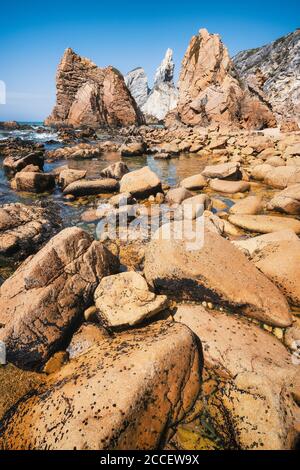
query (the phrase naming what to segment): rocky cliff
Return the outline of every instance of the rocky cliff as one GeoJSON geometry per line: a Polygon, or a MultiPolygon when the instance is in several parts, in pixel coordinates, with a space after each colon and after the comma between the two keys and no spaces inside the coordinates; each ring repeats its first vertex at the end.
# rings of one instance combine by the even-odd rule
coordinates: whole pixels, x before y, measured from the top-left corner
{"type": "Polygon", "coordinates": [[[230,58],[228,51],[217,34],[209,34],[206,29],[202,29],[191,40],[183,60],[179,83],[179,99],[177,109],[179,119],[185,124],[194,125],[207,125],[214,123],[260,129],[266,127],[273,127],[276,123],[271,108],[260,89],[252,90],[239,79],[233,63],[230,58]]]}
{"type": "Polygon", "coordinates": [[[131,71],[124,77],[126,85],[137,104],[140,108],[144,105],[147,100],[150,90],[148,86],[148,79],[143,68],[141,67],[137,67],[131,71]]]}
{"type": "Polygon", "coordinates": [[[143,117],[129,91],[126,86],[124,79],[120,72],[114,68],[110,66],[106,68],[99,68],[90,60],[79,56],[69,48],[65,52],[57,71],[57,93],[56,104],[51,115],[44,121],[48,125],[54,125],[65,124],[77,126],[83,125],[94,126],[106,125],[115,126],[138,124],[143,123],[143,117]]]}
{"type": "Polygon", "coordinates": [[[174,83],[174,71],[175,65],[173,59],[173,50],[168,49],[163,60],[157,70],[154,79],[154,85],[145,103],[141,108],[147,119],[152,119],[163,120],[168,112],[175,108],[177,104],[178,95],[178,91],[174,83]]]}
{"type": "Polygon", "coordinates": [[[300,123],[300,28],[296,31],[278,39],[271,43],[259,48],[243,51],[236,55],[233,59],[236,68],[241,76],[250,84],[261,84],[263,89],[277,116],[280,120],[283,118],[290,118],[295,119],[300,123]]]}

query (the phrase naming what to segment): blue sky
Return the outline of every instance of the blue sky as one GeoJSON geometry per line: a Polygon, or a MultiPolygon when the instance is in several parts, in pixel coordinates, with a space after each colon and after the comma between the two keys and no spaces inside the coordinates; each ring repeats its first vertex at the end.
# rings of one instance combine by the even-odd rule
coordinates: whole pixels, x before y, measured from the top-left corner
{"type": "Polygon", "coordinates": [[[201,27],[206,27],[210,32],[219,33],[232,55],[241,50],[260,46],[300,27],[300,2],[292,0],[285,1],[253,0],[247,4],[240,1],[187,1],[153,0],[148,3],[141,1],[81,1],[57,1],[45,2],[28,0],[16,1],[0,5],[0,80],[5,81],[7,89],[7,105],[0,105],[0,121],[12,119],[24,121],[43,120],[50,112],[55,101],[55,74],[58,62],[65,48],[71,47],[78,53],[90,58],[100,66],[113,65],[124,73],[138,66],[143,66],[151,82],[155,71],[168,47],[173,49],[178,76],[181,61],[190,39],[201,27]]]}

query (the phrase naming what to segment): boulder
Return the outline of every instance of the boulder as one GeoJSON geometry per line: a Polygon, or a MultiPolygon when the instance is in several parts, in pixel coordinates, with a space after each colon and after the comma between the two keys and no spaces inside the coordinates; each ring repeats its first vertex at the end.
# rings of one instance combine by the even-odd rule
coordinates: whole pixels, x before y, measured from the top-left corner
{"type": "Polygon", "coordinates": [[[180,182],[180,186],[188,190],[196,190],[203,189],[207,184],[207,180],[201,175],[203,174],[198,174],[186,178],[184,179],[180,182]]]}
{"type": "Polygon", "coordinates": [[[140,198],[145,198],[151,195],[154,195],[159,192],[162,192],[161,182],[157,175],[147,166],[137,170],[133,171],[123,176],[120,182],[120,192],[129,192],[133,197],[140,198]]]}
{"type": "Polygon", "coordinates": [[[74,182],[70,184],[64,189],[63,194],[66,195],[70,194],[74,196],[85,196],[89,195],[105,193],[114,192],[118,190],[119,186],[118,181],[114,179],[110,178],[105,178],[101,179],[93,179],[95,180],[82,179],[74,182]]]}
{"type": "Polygon", "coordinates": [[[212,311],[207,311],[200,305],[180,305],[175,314],[175,320],[185,324],[200,338],[203,345],[204,361],[205,366],[201,400],[206,404],[198,422],[201,428],[202,418],[209,422],[217,436],[222,437],[228,449],[267,450],[290,449],[295,446],[299,430],[297,424],[299,417],[299,410],[293,394],[293,385],[297,383],[298,368],[292,363],[290,354],[277,338],[250,322],[235,315],[212,311]]]}
{"type": "Polygon", "coordinates": [[[171,189],[167,192],[166,197],[166,201],[170,204],[180,204],[186,199],[192,197],[192,193],[186,189],[182,187],[178,188],[171,189]]]}
{"type": "Polygon", "coordinates": [[[61,225],[61,221],[53,207],[44,208],[33,205],[29,206],[18,203],[6,204],[0,207],[0,255],[7,257],[12,256],[18,259],[21,259],[36,251],[39,247],[56,233],[59,229],[61,225]]]}
{"type": "Polygon", "coordinates": [[[146,146],[144,142],[131,142],[133,143],[124,144],[120,147],[120,151],[122,156],[124,157],[139,156],[144,154],[146,150],[146,146]]]}
{"type": "Polygon", "coordinates": [[[300,221],[296,219],[284,217],[263,215],[253,215],[239,214],[229,215],[229,222],[245,230],[258,233],[268,233],[275,232],[287,229],[293,230],[296,234],[300,234],[300,221]]]}
{"type": "Polygon", "coordinates": [[[251,174],[252,178],[259,181],[263,181],[267,174],[272,170],[272,166],[266,163],[267,164],[261,164],[257,165],[251,170],[251,174]]]}
{"type": "Polygon", "coordinates": [[[250,186],[249,182],[243,181],[231,181],[215,179],[211,179],[209,183],[210,189],[211,189],[217,192],[225,193],[229,194],[233,194],[241,192],[246,192],[250,190],[250,186]]]}
{"type": "Polygon", "coordinates": [[[237,249],[227,240],[209,230],[197,234],[196,240],[192,244],[191,237],[191,227],[187,227],[187,233],[183,231],[179,239],[177,231],[180,222],[163,225],[156,233],[146,249],[145,256],[144,273],[149,285],[154,286],[156,292],[169,294],[177,299],[187,300],[210,301],[234,309],[250,317],[272,325],[285,327],[291,324],[292,318],[286,301],[278,289],[237,249]]]}
{"type": "Polygon", "coordinates": [[[300,308],[300,286],[299,282],[300,276],[300,239],[296,241],[284,241],[274,242],[260,251],[254,259],[255,263],[259,270],[263,273],[276,284],[292,304],[300,308]]]}
{"type": "Polygon", "coordinates": [[[40,172],[40,168],[38,166],[30,164],[31,165],[28,165],[24,168],[21,170],[19,171],[22,172],[38,172],[38,173],[40,172]]]}
{"type": "Polygon", "coordinates": [[[65,169],[59,173],[58,181],[59,183],[62,187],[64,189],[70,184],[82,179],[85,178],[87,172],[84,170],[65,169]]]}
{"type": "Polygon", "coordinates": [[[91,159],[99,157],[103,151],[101,145],[96,145],[85,143],[81,143],[77,145],[68,146],[59,148],[55,150],[51,150],[46,153],[47,159],[49,161],[61,160],[68,159],[91,159]]]}
{"type": "Polygon", "coordinates": [[[201,380],[201,353],[199,353],[199,342],[187,327],[173,322],[159,322],[140,329],[135,329],[107,339],[95,334],[94,344],[89,350],[75,358],[58,372],[50,375],[44,387],[39,388],[38,393],[23,398],[3,422],[1,430],[0,445],[4,449],[93,450],[117,450],[138,449],[143,450],[163,447],[173,426],[182,420],[192,407],[199,393],[201,380]]]}
{"type": "Polygon", "coordinates": [[[120,180],[125,174],[129,172],[129,170],[126,164],[122,162],[117,162],[115,163],[110,165],[106,168],[100,172],[100,176],[104,178],[112,178],[118,180],[120,180]]]}
{"type": "Polygon", "coordinates": [[[184,200],[181,205],[183,218],[191,220],[195,219],[202,216],[205,210],[209,210],[213,207],[210,199],[206,194],[202,194],[191,197],[184,200]]]}
{"type": "Polygon", "coordinates": [[[55,176],[49,173],[31,172],[20,172],[15,175],[14,183],[16,190],[19,191],[41,193],[53,190],[55,186],[55,176]]]}
{"type": "Polygon", "coordinates": [[[53,238],[34,256],[28,259],[16,270],[14,274],[1,285],[0,292],[0,322],[3,326],[0,330],[0,339],[6,343],[8,361],[24,368],[39,368],[46,362],[50,355],[57,351],[64,343],[82,319],[83,311],[91,302],[94,291],[102,277],[110,274],[112,265],[112,257],[102,244],[93,240],[91,236],[78,227],[66,228],[53,238]]]}
{"type": "Polygon", "coordinates": [[[156,295],[150,291],[144,278],[138,272],[130,271],[106,277],[102,279],[94,294],[95,304],[98,310],[98,315],[101,323],[111,328],[118,327],[126,327],[133,326],[150,318],[168,306],[167,297],[163,295],[156,295]]]}
{"type": "Polygon", "coordinates": [[[293,185],[289,186],[285,189],[273,197],[266,207],[270,210],[274,210],[288,214],[295,215],[300,215],[300,183],[293,185]]]}
{"type": "Polygon", "coordinates": [[[249,196],[239,201],[232,206],[229,211],[232,214],[248,214],[253,215],[257,214],[263,210],[263,206],[261,197],[256,196],[249,196]]]}
{"type": "Polygon", "coordinates": [[[230,180],[238,180],[242,178],[242,174],[240,170],[240,164],[238,163],[233,163],[229,162],[231,163],[225,163],[216,165],[206,166],[202,173],[203,176],[207,178],[229,179],[230,180]]]}
{"type": "Polygon", "coordinates": [[[259,252],[269,245],[275,242],[286,241],[294,242],[299,240],[298,237],[293,230],[289,229],[284,229],[282,230],[273,232],[258,236],[257,236],[242,240],[232,241],[233,244],[238,248],[247,253],[248,256],[253,257],[255,253],[259,252]]]}
{"type": "Polygon", "coordinates": [[[3,161],[3,167],[7,173],[12,174],[19,172],[27,166],[32,165],[37,166],[41,170],[43,170],[44,162],[44,153],[41,151],[35,151],[23,156],[14,155],[6,157],[3,161]]]}
{"type": "Polygon", "coordinates": [[[93,128],[103,125],[116,126],[123,126],[143,123],[143,118],[135,102],[125,84],[124,78],[118,70],[113,67],[99,68],[91,61],[76,54],[72,49],[67,48],[57,70],[57,82],[56,86],[57,90],[56,103],[51,115],[45,121],[45,125],[57,125],[66,124],[76,126],[86,125],[93,128]]]}
{"type": "Polygon", "coordinates": [[[109,204],[115,207],[118,207],[130,204],[133,204],[135,201],[132,196],[129,192],[125,192],[121,193],[111,197],[109,200],[109,204]]]}
{"type": "Polygon", "coordinates": [[[294,166],[284,166],[282,167],[274,167],[268,172],[266,174],[264,178],[264,183],[268,185],[279,189],[283,189],[289,186],[300,182],[300,167],[294,166]]]}

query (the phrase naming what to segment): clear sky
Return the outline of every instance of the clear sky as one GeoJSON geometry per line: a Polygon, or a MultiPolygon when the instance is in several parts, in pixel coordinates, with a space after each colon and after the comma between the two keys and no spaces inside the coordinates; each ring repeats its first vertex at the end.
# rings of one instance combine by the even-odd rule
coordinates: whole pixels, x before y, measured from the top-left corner
{"type": "Polygon", "coordinates": [[[55,72],[60,59],[66,47],[72,47],[77,53],[90,58],[100,66],[113,65],[124,73],[138,66],[143,66],[151,83],[155,71],[168,47],[173,48],[177,74],[178,75],[182,58],[192,35],[203,27],[214,33],[220,33],[232,56],[240,50],[261,46],[300,27],[300,1],[254,0],[246,3],[242,1],[196,0],[125,1],[113,0],[99,1],[67,0],[35,1],[29,0],[0,2],[0,80],[5,81],[7,89],[7,105],[0,105],[0,120],[40,121],[44,119],[50,112],[55,101],[55,72]]]}

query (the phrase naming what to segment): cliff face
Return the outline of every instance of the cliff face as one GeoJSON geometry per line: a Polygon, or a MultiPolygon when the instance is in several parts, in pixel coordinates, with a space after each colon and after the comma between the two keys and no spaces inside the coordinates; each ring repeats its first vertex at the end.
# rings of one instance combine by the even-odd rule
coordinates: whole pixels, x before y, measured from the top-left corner
{"type": "Polygon", "coordinates": [[[175,108],[177,104],[178,95],[178,91],[174,83],[174,71],[175,65],[173,59],[173,50],[168,49],[162,62],[156,71],[154,81],[154,85],[145,103],[141,108],[147,119],[152,119],[163,120],[168,112],[175,108]]]}
{"type": "Polygon", "coordinates": [[[259,48],[243,51],[236,55],[233,59],[236,68],[242,78],[248,83],[253,86],[261,86],[268,100],[272,105],[274,111],[279,119],[285,118],[296,119],[300,123],[300,28],[294,32],[287,35],[271,43],[259,48]]]}
{"type": "Polygon", "coordinates": [[[126,86],[123,76],[117,70],[110,66],[103,69],[96,66],[93,62],[74,53],[72,49],[67,49],[59,65],[56,78],[57,86],[57,93],[56,104],[51,115],[45,122],[48,125],[54,125],[65,124],[77,126],[84,125],[95,126],[104,125],[117,126],[139,124],[143,123],[143,117],[129,91],[126,86]]]}
{"type": "Polygon", "coordinates": [[[125,77],[125,82],[131,94],[140,108],[144,105],[148,97],[150,91],[148,85],[148,80],[144,70],[142,67],[138,67],[128,73],[125,77]]]}
{"type": "Polygon", "coordinates": [[[219,36],[215,34],[209,34],[206,29],[201,29],[198,34],[192,38],[183,60],[179,83],[179,98],[177,110],[180,119],[183,123],[193,125],[208,125],[213,122],[223,124],[236,125],[248,128],[274,127],[275,123],[274,116],[269,105],[265,99],[261,90],[251,90],[240,81],[230,57],[227,49],[223,44],[219,36]]]}

